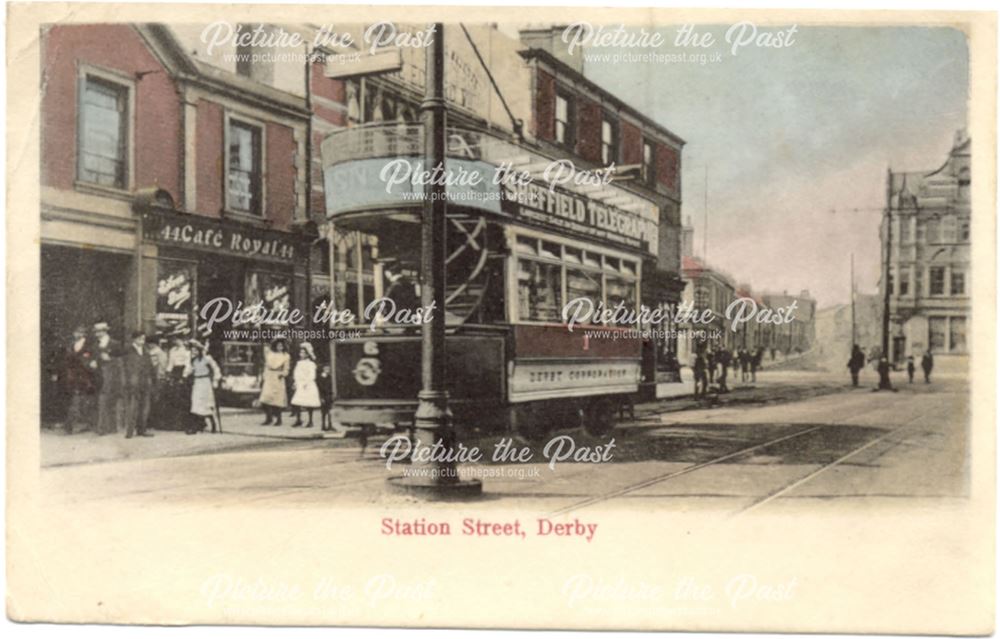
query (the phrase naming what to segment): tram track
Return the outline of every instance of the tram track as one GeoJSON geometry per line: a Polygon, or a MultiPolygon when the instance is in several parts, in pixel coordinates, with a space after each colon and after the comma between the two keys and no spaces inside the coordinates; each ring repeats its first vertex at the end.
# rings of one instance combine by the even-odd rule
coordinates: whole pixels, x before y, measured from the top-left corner
{"type": "MultiPolygon", "coordinates": [[[[833,428],[849,425],[852,420],[859,416],[872,413],[870,409],[866,407],[851,414],[836,424],[820,424],[745,447],[735,451],[646,479],[600,495],[585,499],[550,512],[548,516],[553,517],[563,515],[622,497],[643,489],[722,463],[733,460],[818,431],[825,428],[833,428]]],[[[867,442],[860,448],[865,448],[886,438],[910,424],[907,424],[867,442]]],[[[844,461],[849,456],[861,450],[855,450],[844,456],[844,461]]]]}

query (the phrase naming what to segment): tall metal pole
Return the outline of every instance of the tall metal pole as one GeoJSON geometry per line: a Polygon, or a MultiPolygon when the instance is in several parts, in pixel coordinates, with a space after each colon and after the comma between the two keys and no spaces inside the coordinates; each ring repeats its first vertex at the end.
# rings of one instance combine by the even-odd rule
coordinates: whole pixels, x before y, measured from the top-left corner
{"type": "Polygon", "coordinates": [[[854,252],[851,253],[850,271],[851,283],[850,281],[851,309],[851,335],[852,347],[857,344],[856,320],[855,297],[855,285],[854,262],[854,252]]]}
{"type": "Polygon", "coordinates": [[[703,258],[707,264],[708,256],[707,250],[708,242],[709,216],[708,201],[708,165],[706,164],[704,168],[704,217],[705,221],[704,225],[703,242],[703,258]]]}
{"type": "Polygon", "coordinates": [[[442,23],[434,23],[433,40],[427,49],[426,68],[426,93],[420,108],[423,118],[425,160],[423,169],[442,178],[430,180],[425,184],[421,226],[421,302],[424,308],[432,308],[431,319],[421,325],[421,369],[422,389],[418,395],[418,404],[414,421],[414,447],[430,450],[430,457],[414,454],[409,477],[391,477],[388,482],[393,489],[429,498],[458,498],[481,494],[482,486],[478,480],[459,480],[455,460],[455,434],[452,426],[446,386],[445,311],[447,231],[446,172],[446,105],[444,95],[444,36],[442,23]]]}
{"type": "Polygon", "coordinates": [[[891,273],[892,224],[891,213],[891,193],[892,173],[889,169],[887,179],[887,198],[885,212],[885,233],[883,274],[884,292],[882,326],[882,355],[888,359],[890,355],[889,348],[890,309],[891,287],[890,279],[891,273]]]}

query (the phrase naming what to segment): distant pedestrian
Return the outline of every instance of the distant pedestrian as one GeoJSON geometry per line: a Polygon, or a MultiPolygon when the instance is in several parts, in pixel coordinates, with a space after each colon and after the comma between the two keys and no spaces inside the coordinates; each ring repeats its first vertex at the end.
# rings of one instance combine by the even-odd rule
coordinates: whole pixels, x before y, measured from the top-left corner
{"type": "Polygon", "coordinates": [[[313,428],[313,409],[321,407],[320,395],[316,382],[316,364],[312,345],[305,341],[299,348],[299,358],[295,366],[293,375],[294,393],[291,401],[292,405],[300,408],[300,411],[292,427],[302,427],[301,409],[307,410],[308,416],[308,422],[306,428],[313,428]]]}
{"type": "Polygon", "coordinates": [[[290,355],[286,352],[284,340],[276,339],[271,343],[270,348],[265,349],[264,366],[261,393],[258,401],[265,412],[266,418],[262,425],[266,426],[273,424],[277,426],[282,426],[282,411],[288,405],[285,379],[289,376],[290,369],[290,355]]]}
{"type": "Polygon", "coordinates": [[[720,365],[719,375],[718,380],[720,393],[728,393],[729,391],[727,384],[728,369],[731,362],[731,354],[728,350],[724,349],[719,352],[718,356],[720,365]]]}
{"type": "Polygon", "coordinates": [[[713,384],[715,380],[715,374],[717,366],[717,358],[715,350],[710,348],[706,352],[707,376],[709,385],[713,384]]]}
{"type": "Polygon", "coordinates": [[[193,434],[205,430],[206,420],[211,427],[211,432],[216,433],[219,425],[217,404],[214,391],[221,378],[221,371],[218,365],[208,352],[206,346],[195,340],[190,340],[190,346],[192,355],[190,364],[185,372],[185,377],[192,377],[190,413],[197,419],[197,423],[193,423],[187,430],[187,434],[193,434]]]}
{"type": "Polygon", "coordinates": [[[931,351],[928,349],[922,357],[921,363],[921,367],[924,373],[925,383],[930,383],[930,376],[933,369],[934,363],[933,357],[931,351]]]}
{"type": "Polygon", "coordinates": [[[907,367],[908,381],[911,385],[914,380],[915,371],[915,367],[913,355],[907,357],[907,367]]]}
{"type": "Polygon", "coordinates": [[[756,373],[761,364],[762,357],[764,352],[762,348],[758,348],[751,357],[750,365],[751,369],[751,374],[752,382],[756,384],[756,373]]]}
{"type": "Polygon", "coordinates": [[[857,387],[859,384],[859,373],[865,364],[865,356],[860,347],[856,344],[853,345],[852,353],[848,361],[847,367],[850,371],[853,387],[857,387]]]}
{"type": "Polygon", "coordinates": [[[739,356],[741,375],[741,382],[746,383],[749,379],[750,356],[747,350],[741,349],[739,352],[739,356]]]}
{"type": "Polygon", "coordinates": [[[877,369],[879,376],[879,384],[876,390],[890,390],[895,391],[891,384],[890,377],[890,373],[891,367],[886,357],[882,357],[877,365],[877,369]]]}
{"type": "Polygon", "coordinates": [[[123,390],[125,437],[130,438],[137,434],[141,437],[153,437],[152,433],[146,431],[150,413],[151,395],[156,374],[154,364],[146,346],[146,336],[140,330],[132,333],[132,340],[123,357],[123,390]]]}
{"type": "Polygon", "coordinates": [[[707,365],[706,357],[703,352],[698,352],[695,356],[693,364],[694,382],[694,394],[695,398],[706,396],[708,388],[707,365]]]}
{"type": "Polygon", "coordinates": [[[171,346],[166,355],[166,375],[159,391],[159,407],[156,411],[156,422],[160,428],[175,430],[191,430],[191,424],[194,420],[187,409],[190,399],[190,379],[185,377],[185,371],[189,368],[191,360],[191,353],[184,339],[180,336],[174,336],[171,346]]]}

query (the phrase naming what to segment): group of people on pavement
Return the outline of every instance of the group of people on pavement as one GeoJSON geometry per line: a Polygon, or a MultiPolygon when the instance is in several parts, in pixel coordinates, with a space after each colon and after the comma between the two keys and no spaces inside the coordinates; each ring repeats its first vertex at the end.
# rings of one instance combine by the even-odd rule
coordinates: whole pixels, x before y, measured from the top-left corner
{"type": "Polygon", "coordinates": [[[63,427],[66,433],[90,431],[102,436],[123,432],[125,437],[153,437],[152,427],[184,423],[186,432],[193,434],[210,426],[213,432],[221,430],[215,392],[221,378],[221,371],[203,344],[195,340],[176,339],[167,351],[168,338],[162,336],[150,341],[142,331],[132,331],[128,345],[112,338],[107,322],[97,322],[90,331],[84,326],[77,327],[63,352],[57,380],[69,401],[63,427]],[[185,406],[189,407],[188,411],[179,410],[185,406]]]}
{"type": "MultiPolygon", "coordinates": [[[[859,375],[866,363],[866,357],[859,345],[854,344],[847,366],[850,372],[853,387],[859,387],[859,375]]],[[[876,367],[879,377],[879,386],[874,390],[896,390],[891,386],[890,372],[893,368],[884,354],[879,357],[876,367]]],[[[925,384],[930,384],[930,378],[934,365],[934,358],[930,350],[926,350],[922,356],[920,365],[924,375],[925,384]]],[[[915,365],[914,358],[911,354],[907,359],[906,369],[909,383],[913,384],[915,373],[915,365]]]]}
{"type": "Polygon", "coordinates": [[[330,367],[325,364],[318,370],[313,346],[305,341],[299,346],[298,357],[293,370],[290,355],[283,339],[275,339],[265,351],[261,391],[258,401],[266,416],[262,426],[282,426],[282,412],[290,405],[295,421],[291,427],[314,427],[314,410],[319,409],[322,431],[333,430],[330,414],[332,402],[332,385],[330,367]],[[307,423],[303,424],[302,417],[303,410],[308,415],[307,423]]]}
{"type": "Polygon", "coordinates": [[[707,396],[709,387],[718,381],[719,393],[730,392],[727,383],[729,367],[732,367],[734,377],[738,372],[742,383],[756,382],[756,374],[761,365],[765,350],[761,348],[751,351],[745,348],[736,350],[704,348],[697,350],[692,365],[695,385],[694,394],[695,398],[707,396]]]}

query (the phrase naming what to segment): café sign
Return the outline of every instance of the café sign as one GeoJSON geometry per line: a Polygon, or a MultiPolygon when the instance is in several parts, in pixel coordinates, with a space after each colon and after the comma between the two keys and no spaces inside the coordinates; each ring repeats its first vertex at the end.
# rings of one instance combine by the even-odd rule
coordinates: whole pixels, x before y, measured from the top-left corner
{"type": "Polygon", "coordinates": [[[290,263],[296,259],[296,244],[289,234],[266,229],[260,229],[241,224],[203,218],[192,215],[180,215],[162,212],[149,211],[142,214],[144,239],[153,243],[231,255],[244,258],[251,258],[290,263]]]}

